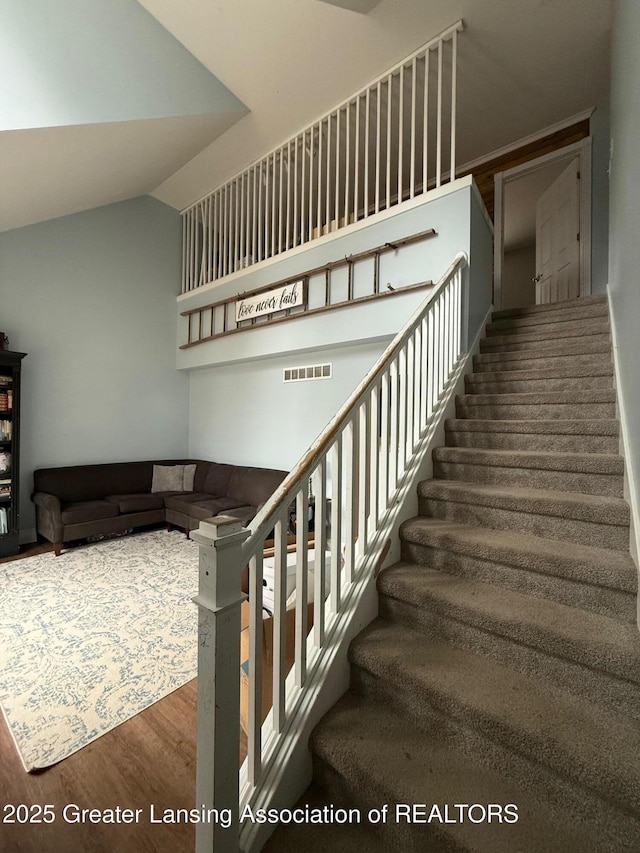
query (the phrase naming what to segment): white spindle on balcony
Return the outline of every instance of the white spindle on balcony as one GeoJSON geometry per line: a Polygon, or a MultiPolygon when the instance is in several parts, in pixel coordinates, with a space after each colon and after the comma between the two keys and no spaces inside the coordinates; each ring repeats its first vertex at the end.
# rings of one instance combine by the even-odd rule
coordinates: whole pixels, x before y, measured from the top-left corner
{"type": "Polygon", "coordinates": [[[457,35],[463,24],[459,21],[316,122],[183,211],[183,251],[182,290],[183,294],[284,252],[418,195],[455,177],[457,56],[457,35]]]}

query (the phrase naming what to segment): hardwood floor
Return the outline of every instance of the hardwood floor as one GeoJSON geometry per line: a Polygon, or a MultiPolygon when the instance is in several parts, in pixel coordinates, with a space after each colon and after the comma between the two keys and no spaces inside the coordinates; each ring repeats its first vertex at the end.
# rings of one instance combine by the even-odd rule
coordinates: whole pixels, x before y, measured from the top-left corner
{"type": "MultiPolygon", "coordinates": [[[[25,772],[4,719],[0,718],[0,849],[4,853],[191,853],[194,848],[195,830],[192,824],[151,823],[151,806],[157,819],[161,819],[165,809],[192,809],[195,801],[195,733],[197,680],[194,680],[53,767],[30,774],[25,772]],[[137,823],[78,823],[65,821],[63,814],[65,806],[74,804],[83,809],[140,809],[137,823]],[[56,818],[52,823],[7,824],[5,804],[52,805],[56,818]]],[[[246,756],[246,737],[240,736],[240,761],[246,756]]],[[[19,556],[42,552],[31,548],[19,556]]]]}

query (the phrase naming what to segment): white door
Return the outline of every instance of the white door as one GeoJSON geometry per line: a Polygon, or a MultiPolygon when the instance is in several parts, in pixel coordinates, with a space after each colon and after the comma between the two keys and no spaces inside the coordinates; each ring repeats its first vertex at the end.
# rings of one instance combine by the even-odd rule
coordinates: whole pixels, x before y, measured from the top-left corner
{"type": "Polygon", "coordinates": [[[576,157],[539,199],[536,208],[536,304],[567,300],[577,298],[580,292],[579,209],[579,161],[576,157]]]}

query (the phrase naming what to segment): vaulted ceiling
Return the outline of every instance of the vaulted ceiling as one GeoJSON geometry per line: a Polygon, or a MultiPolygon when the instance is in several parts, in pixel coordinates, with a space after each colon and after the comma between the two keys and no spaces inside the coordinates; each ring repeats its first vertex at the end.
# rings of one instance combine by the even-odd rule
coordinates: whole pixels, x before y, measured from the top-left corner
{"type": "Polygon", "coordinates": [[[0,74],[13,82],[0,97],[0,230],[148,193],[179,209],[272,149],[461,17],[466,25],[459,42],[458,163],[464,163],[607,100],[612,0],[407,0],[173,0],[20,0],[0,0],[0,74]],[[66,14],[54,14],[60,2],[66,14]]]}

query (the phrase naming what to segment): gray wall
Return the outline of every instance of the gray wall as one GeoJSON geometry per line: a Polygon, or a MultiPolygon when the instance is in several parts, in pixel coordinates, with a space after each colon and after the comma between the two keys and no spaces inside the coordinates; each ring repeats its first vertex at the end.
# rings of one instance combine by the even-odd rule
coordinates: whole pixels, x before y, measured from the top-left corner
{"type": "Polygon", "coordinates": [[[592,141],[592,293],[605,293],[609,277],[609,161],[610,127],[609,102],[605,101],[598,106],[592,116],[590,125],[592,141]]]}
{"type": "MultiPolygon", "coordinates": [[[[612,146],[610,208],[609,283],[612,315],[617,336],[622,401],[628,429],[629,453],[627,460],[636,490],[640,483],[640,372],[638,368],[638,330],[640,326],[640,296],[638,256],[638,242],[640,235],[640,53],[640,4],[635,0],[617,0],[615,7],[611,100],[611,142],[612,146]]],[[[639,496],[636,491],[634,497],[637,505],[639,496]]]]}
{"type": "Polygon", "coordinates": [[[32,472],[37,467],[185,455],[187,446],[188,385],[186,377],[175,370],[175,298],[179,283],[181,242],[179,214],[151,197],[143,197],[0,234],[0,328],[9,335],[11,348],[29,353],[23,364],[22,457],[22,530],[34,527],[34,517],[29,496],[33,487],[32,472]]]}
{"type": "Polygon", "coordinates": [[[195,371],[191,372],[189,420],[189,455],[193,457],[290,470],[344,402],[384,349],[385,343],[369,343],[348,347],[306,352],[302,360],[288,356],[195,371]],[[283,368],[328,362],[332,364],[332,378],[283,383],[283,368]]]}
{"type": "Polygon", "coordinates": [[[468,329],[468,345],[472,344],[486,318],[493,300],[493,228],[477,188],[474,186],[470,199],[469,210],[470,229],[469,272],[468,329]]]}

